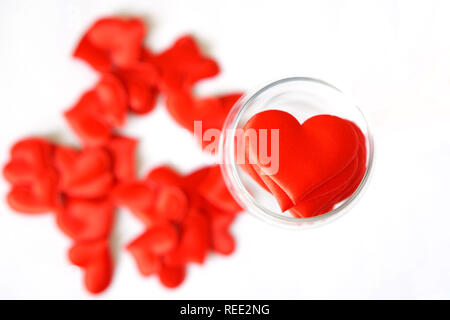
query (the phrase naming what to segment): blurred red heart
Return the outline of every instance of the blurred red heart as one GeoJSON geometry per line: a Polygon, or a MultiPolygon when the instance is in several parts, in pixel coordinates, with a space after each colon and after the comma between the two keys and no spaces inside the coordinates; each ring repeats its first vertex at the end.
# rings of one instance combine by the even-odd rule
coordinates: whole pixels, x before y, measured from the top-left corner
{"type": "Polygon", "coordinates": [[[55,153],[55,165],[59,172],[60,176],[60,187],[63,192],[70,196],[90,199],[103,197],[107,195],[114,183],[114,176],[112,172],[112,165],[110,155],[103,148],[87,148],[80,151],[71,148],[63,147],[57,147],[55,153]]]}
{"type": "Polygon", "coordinates": [[[23,213],[41,213],[51,211],[56,205],[58,201],[57,189],[58,179],[57,173],[53,167],[52,161],[54,148],[52,144],[43,139],[37,138],[28,138],[20,141],[11,148],[10,160],[3,169],[3,175],[13,186],[7,197],[8,204],[16,210],[23,213]]]}
{"type": "Polygon", "coordinates": [[[121,80],[125,86],[128,97],[128,105],[130,110],[140,115],[148,113],[155,107],[158,93],[159,72],[153,63],[147,62],[144,57],[142,61],[137,62],[132,66],[125,69],[121,69],[116,72],[117,75],[121,80]]]}
{"type": "Polygon", "coordinates": [[[112,137],[108,141],[105,147],[111,154],[111,158],[113,159],[113,164],[114,174],[118,181],[133,181],[136,177],[135,155],[138,142],[137,139],[117,135],[112,137]]]}
{"type": "Polygon", "coordinates": [[[184,218],[188,208],[188,201],[187,197],[181,188],[174,186],[166,185],[162,185],[157,189],[157,193],[153,210],[156,217],[178,223],[184,218]]]}
{"type": "Polygon", "coordinates": [[[170,266],[162,264],[162,265],[158,273],[161,283],[168,288],[173,288],[177,287],[184,281],[186,274],[186,268],[183,264],[183,266],[170,266]]]}
{"type": "Polygon", "coordinates": [[[85,242],[77,243],[68,251],[69,259],[73,264],[78,266],[84,270],[84,280],[86,288],[92,293],[98,293],[106,289],[111,281],[113,272],[113,264],[108,242],[105,238],[94,242],[85,242]]]}
{"type": "Polygon", "coordinates": [[[52,144],[45,140],[40,138],[29,138],[18,141],[11,149],[10,154],[10,160],[6,165],[3,170],[4,177],[12,184],[27,184],[39,180],[40,176],[51,168],[54,148],[52,144]]]}
{"type": "Polygon", "coordinates": [[[101,103],[98,95],[95,89],[86,92],[82,96],[72,108],[64,113],[65,117],[72,128],[84,143],[89,146],[96,146],[105,144],[112,134],[113,126],[105,120],[99,109],[101,103]]]}
{"type": "Polygon", "coordinates": [[[96,69],[100,71],[105,71],[110,70],[113,66],[124,67],[130,66],[138,60],[142,53],[142,42],[145,35],[145,27],[140,19],[126,19],[114,17],[99,19],[86,33],[80,42],[74,53],[74,56],[83,59],[96,69]]]}
{"type": "MultiPolygon", "coordinates": [[[[202,138],[206,130],[211,129],[221,130],[225,120],[231,108],[234,104],[242,95],[242,93],[233,93],[224,95],[199,98],[194,97],[190,90],[172,90],[166,93],[166,107],[169,113],[178,123],[189,131],[194,132],[194,121],[201,121],[202,127],[202,138]]],[[[202,141],[204,147],[213,141],[202,141]]]]}
{"type": "Polygon", "coordinates": [[[51,178],[43,179],[38,182],[33,183],[29,185],[14,185],[7,196],[8,205],[15,210],[22,213],[43,213],[53,211],[55,208],[58,200],[56,192],[57,179],[51,178]]]}
{"type": "Polygon", "coordinates": [[[134,214],[148,227],[154,226],[155,220],[152,209],[156,199],[156,194],[154,189],[149,187],[146,183],[138,181],[131,181],[133,182],[119,183],[114,189],[112,197],[116,205],[128,208],[134,214]]]}
{"type": "Polygon", "coordinates": [[[84,241],[92,241],[108,237],[113,226],[114,216],[114,209],[112,203],[108,200],[93,200],[71,199],[67,199],[65,205],[58,209],[56,215],[57,219],[57,223],[61,230],[77,242],[84,241]]]}
{"type": "Polygon", "coordinates": [[[159,272],[162,265],[162,255],[174,249],[178,241],[178,232],[172,224],[168,223],[163,223],[148,229],[140,236],[128,245],[127,248],[134,257],[141,274],[147,276],[159,272]]]}
{"type": "Polygon", "coordinates": [[[202,196],[207,201],[223,211],[233,213],[241,211],[240,206],[236,202],[230,193],[223,179],[221,171],[219,166],[208,167],[208,171],[202,182],[198,184],[196,189],[202,196]]]}
{"type": "Polygon", "coordinates": [[[150,251],[148,247],[145,245],[145,241],[139,238],[138,238],[132,242],[127,246],[127,250],[132,254],[136,262],[137,266],[139,270],[142,275],[147,276],[157,273],[161,267],[161,257],[150,251]]]}
{"type": "Polygon", "coordinates": [[[127,110],[128,106],[127,93],[123,84],[116,76],[110,73],[104,73],[98,82],[95,87],[95,91],[98,97],[99,102],[97,107],[99,115],[109,124],[115,127],[122,127],[125,123],[127,110]]]}
{"type": "Polygon", "coordinates": [[[219,66],[213,59],[203,56],[194,38],[190,36],[182,36],[171,47],[160,54],[154,57],[154,62],[160,70],[162,83],[161,88],[164,92],[175,89],[177,90],[191,88],[197,81],[217,75],[219,72],[219,66]]]}
{"type": "Polygon", "coordinates": [[[210,226],[211,248],[216,252],[221,254],[228,255],[234,251],[235,247],[235,243],[234,239],[229,230],[230,226],[234,222],[236,215],[238,211],[232,212],[226,212],[218,210],[210,205],[209,205],[205,211],[210,221],[210,226]]]}
{"type": "Polygon", "coordinates": [[[180,225],[180,238],[178,246],[164,257],[164,262],[168,265],[178,266],[179,265],[184,265],[190,262],[202,264],[204,261],[210,247],[210,237],[208,221],[203,213],[199,212],[198,209],[191,208],[183,220],[180,225]]]}

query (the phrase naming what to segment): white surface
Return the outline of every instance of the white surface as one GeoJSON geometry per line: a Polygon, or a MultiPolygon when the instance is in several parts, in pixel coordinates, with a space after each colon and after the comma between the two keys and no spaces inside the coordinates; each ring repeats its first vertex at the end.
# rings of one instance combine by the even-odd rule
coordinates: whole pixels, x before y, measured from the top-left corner
{"type": "MultiPolygon", "coordinates": [[[[206,93],[236,89],[248,89],[270,80],[293,75],[313,76],[329,81],[355,97],[368,117],[375,133],[376,149],[376,167],[369,189],[353,210],[341,219],[321,228],[296,232],[267,225],[248,215],[242,215],[233,227],[239,247],[233,256],[226,258],[214,256],[202,267],[190,267],[187,281],[178,290],[165,290],[155,278],[146,279],[139,275],[132,259],[124,250],[119,250],[115,278],[109,290],[97,298],[193,299],[198,298],[450,298],[450,211],[449,207],[450,121],[450,1],[228,1],[12,1],[0,0],[0,164],[5,164],[11,142],[30,134],[53,135],[65,142],[76,141],[62,117],[62,111],[71,105],[78,96],[95,81],[95,74],[83,64],[71,58],[71,51],[84,30],[96,19],[104,15],[130,13],[147,17],[151,24],[147,43],[157,50],[163,49],[183,33],[193,33],[221,64],[223,71],[220,77],[199,85],[199,91],[206,93]]],[[[67,263],[66,252],[70,242],[56,228],[51,215],[33,218],[13,213],[2,200],[0,206],[0,298],[92,298],[83,290],[80,271],[67,263]]],[[[206,161],[188,133],[176,126],[161,107],[151,115],[130,121],[126,132],[141,138],[140,152],[142,172],[159,163],[169,161],[184,170],[190,170],[206,161]]],[[[127,213],[120,212],[115,234],[120,247],[137,235],[142,226],[127,213]]],[[[1,178],[0,189],[2,197],[7,193],[8,185],[1,178]]]]}

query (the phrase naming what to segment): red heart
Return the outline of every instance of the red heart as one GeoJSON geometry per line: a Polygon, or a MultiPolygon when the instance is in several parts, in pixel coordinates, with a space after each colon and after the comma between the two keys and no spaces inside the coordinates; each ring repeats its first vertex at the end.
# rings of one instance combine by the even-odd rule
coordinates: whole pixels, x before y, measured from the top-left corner
{"type": "MultiPolygon", "coordinates": [[[[242,93],[235,93],[219,96],[197,98],[188,90],[172,90],[166,93],[166,106],[169,113],[181,126],[192,132],[194,131],[194,121],[202,121],[202,136],[207,129],[216,129],[221,130],[224,122],[231,108],[242,95],[242,93]]],[[[207,145],[213,141],[202,141],[207,145]]]]}
{"type": "Polygon", "coordinates": [[[132,254],[136,262],[138,268],[140,272],[143,276],[148,276],[156,273],[160,270],[161,266],[161,257],[155,254],[149,250],[143,241],[138,241],[139,237],[127,246],[127,250],[132,254]]]}
{"type": "Polygon", "coordinates": [[[109,73],[105,73],[98,82],[95,87],[95,91],[97,94],[99,102],[97,107],[98,111],[98,117],[102,117],[105,121],[115,127],[123,126],[125,122],[127,109],[128,108],[127,93],[123,84],[115,75],[109,73]]]}
{"type": "Polygon", "coordinates": [[[113,136],[107,143],[105,147],[111,154],[113,161],[113,165],[115,177],[120,181],[131,181],[136,178],[135,157],[136,150],[138,142],[136,139],[122,136],[113,136]]]}
{"type": "Polygon", "coordinates": [[[154,254],[158,256],[162,255],[174,249],[178,242],[178,232],[174,225],[170,223],[161,223],[147,229],[144,233],[132,242],[129,246],[133,247],[138,246],[145,247],[145,249],[154,254]]]}
{"type": "Polygon", "coordinates": [[[132,211],[146,226],[150,227],[161,221],[165,221],[180,222],[185,215],[188,205],[188,199],[182,190],[176,186],[156,183],[155,181],[148,181],[147,183],[141,182],[132,182],[119,184],[114,190],[113,197],[117,205],[126,207],[132,211]]]}
{"type": "Polygon", "coordinates": [[[188,208],[188,200],[186,195],[181,188],[174,186],[167,185],[163,185],[158,187],[155,203],[153,210],[154,215],[159,219],[172,221],[178,223],[184,218],[188,208]]]}
{"type": "Polygon", "coordinates": [[[97,21],[88,34],[90,41],[97,47],[110,53],[111,59],[118,67],[126,67],[131,65],[139,59],[142,53],[142,42],[145,36],[145,27],[140,19],[133,18],[129,19],[111,18],[105,18],[97,21]]]}
{"type": "Polygon", "coordinates": [[[16,143],[11,149],[10,156],[10,160],[4,168],[3,173],[6,179],[12,184],[27,184],[39,180],[39,176],[50,169],[52,165],[52,160],[54,148],[52,144],[45,140],[40,138],[27,138],[16,143]]]}
{"type": "Polygon", "coordinates": [[[128,67],[137,61],[140,57],[142,53],[142,42],[145,35],[145,27],[140,19],[131,18],[133,19],[111,18],[104,18],[98,20],[86,33],[78,45],[73,56],[83,59],[96,69],[100,71],[105,71],[110,70],[113,66],[124,67],[128,67]]]}
{"type": "Polygon", "coordinates": [[[186,270],[185,266],[168,266],[163,264],[158,274],[160,280],[163,285],[169,288],[174,288],[179,286],[184,281],[186,274],[186,270]]]}
{"type": "Polygon", "coordinates": [[[214,60],[203,56],[195,40],[190,36],[183,36],[176,40],[172,47],[166,50],[160,54],[154,57],[154,62],[160,69],[162,80],[162,90],[164,91],[175,89],[186,89],[192,87],[197,81],[217,75],[219,72],[219,66],[214,60]]]}
{"type": "Polygon", "coordinates": [[[214,251],[225,255],[229,255],[234,251],[235,247],[235,243],[234,239],[229,230],[231,225],[235,219],[236,213],[225,212],[218,210],[210,205],[208,205],[206,211],[210,221],[211,237],[211,247],[214,251]]]}
{"type": "Polygon", "coordinates": [[[182,184],[182,179],[181,175],[172,168],[168,166],[162,166],[155,168],[151,171],[148,174],[145,180],[146,182],[151,184],[156,183],[178,186],[182,184]]]}
{"type": "Polygon", "coordinates": [[[230,193],[224,182],[221,171],[219,166],[213,166],[208,169],[207,177],[206,175],[202,182],[198,184],[196,190],[210,203],[214,205],[221,210],[226,212],[235,213],[242,211],[240,207],[233,198],[230,193]]]}
{"type": "Polygon", "coordinates": [[[7,198],[8,205],[15,210],[22,213],[42,213],[49,212],[54,210],[57,202],[56,187],[57,183],[56,179],[51,178],[26,186],[13,186],[10,192],[8,193],[7,198]]]}
{"type": "Polygon", "coordinates": [[[114,176],[112,172],[112,165],[110,156],[103,148],[89,148],[78,151],[74,149],[63,147],[57,147],[55,154],[55,165],[60,174],[60,187],[63,192],[70,196],[92,199],[106,196],[113,186],[114,180],[114,176]]]}
{"type": "Polygon", "coordinates": [[[53,166],[52,160],[54,148],[52,144],[43,139],[37,138],[29,138],[20,141],[13,146],[11,150],[11,159],[3,169],[3,173],[5,177],[13,186],[7,197],[8,204],[16,210],[23,213],[38,213],[47,212],[53,210],[58,201],[57,187],[58,181],[58,176],[53,166]]]}
{"type": "Polygon", "coordinates": [[[126,207],[130,210],[148,227],[150,227],[155,224],[155,218],[153,214],[153,209],[156,198],[156,192],[154,188],[150,188],[146,183],[137,181],[133,182],[121,183],[115,187],[112,197],[117,205],[126,207]]]}
{"type": "MultiPolygon", "coordinates": [[[[333,201],[329,199],[336,199],[338,194],[343,193],[350,187],[349,184],[359,184],[365,172],[366,153],[365,144],[365,139],[364,135],[356,125],[349,121],[348,123],[353,127],[358,136],[360,144],[358,155],[350,164],[350,165],[335,177],[316,189],[305,197],[303,201],[297,204],[289,211],[296,217],[309,217],[325,213],[332,209],[336,203],[343,200],[347,197],[351,195],[351,193],[344,198],[340,197],[338,201],[333,201]],[[359,179],[355,179],[358,175],[359,179]]],[[[279,202],[283,202],[289,205],[292,203],[283,190],[276,185],[268,176],[259,176],[257,166],[248,165],[248,154],[246,154],[246,164],[242,166],[254,179],[257,182],[268,191],[272,190],[273,195],[277,198],[279,202]],[[271,185],[270,189],[266,186],[271,185]]]]}
{"type": "Polygon", "coordinates": [[[252,129],[259,135],[261,129],[267,130],[268,138],[268,150],[271,150],[270,135],[270,129],[279,129],[279,165],[278,172],[264,176],[264,173],[269,173],[270,164],[264,164],[259,157],[257,144],[249,144],[249,159],[256,159],[257,163],[253,165],[258,175],[266,184],[270,191],[274,193],[283,211],[302,201],[313,191],[335,177],[347,167],[356,156],[359,144],[357,135],[348,121],[329,115],[321,115],[310,118],[301,125],[293,116],[288,113],[277,110],[270,110],[256,114],[245,125],[245,130],[252,129]]]}
{"type": "MultiPolygon", "coordinates": [[[[293,207],[290,212],[296,216],[303,217],[311,217],[331,210],[338,201],[334,201],[343,194],[344,194],[347,189],[356,183],[355,178],[361,170],[365,170],[365,168],[362,168],[359,160],[355,163],[357,163],[357,167],[352,176],[341,184],[340,187],[330,192],[331,191],[326,190],[327,192],[313,198],[308,197],[293,207]]],[[[323,188],[317,188],[322,190],[323,188]]],[[[357,183],[359,184],[359,180],[357,183]]]]}
{"type": "Polygon", "coordinates": [[[208,222],[204,214],[197,209],[191,208],[181,223],[180,228],[180,238],[178,246],[164,257],[164,262],[168,265],[184,265],[190,262],[202,264],[204,262],[210,246],[210,238],[208,222]]]}
{"type": "Polygon", "coordinates": [[[128,100],[129,108],[134,112],[141,115],[150,112],[155,106],[158,93],[159,72],[152,62],[151,63],[144,61],[135,63],[132,67],[125,69],[121,69],[117,71],[117,76],[121,79],[125,86],[128,96],[128,100]]]}
{"type": "Polygon", "coordinates": [[[146,276],[159,272],[161,268],[161,256],[171,250],[177,245],[178,239],[178,232],[174,226],[168,223],[163,223],[149,229],[144,233],[128,245],[127,248],[134,257],[141,273],[146,276]]]}
{"type": "Polygon", "coordinates": [[[65,112],[65,117],[72,128],[85,144],[91,146],[103,145],[110,137],[112,133],[112,125],[105,120],[99,109],[101,103],[97,93],[95,90],[90,90],[83,95],[73,108],[65,112]]]}
{"type": "MultiPolygon", "coordinates": [[[[311,192],[301,201],[302,203],[306,202],[319,204],[323,204],[323,198],[332,198],[336,194],[343,190],[356,172],[358,165],[357,159],[353,159],[351,163],[343,170],[333,178],[322,185],[316,188],[311,192]]],[[[288,196],[269,176],[261,174],[260,169],[255,165],[254,169],[257,173],[262,182],[264,187],[276,197],[279,203],[283,203],[287,207],[291,207],[299,203],[293,203],[288,196]]]]}
{"type": "Polygon", "coordinates": [[[110,54],[106,51],[98,48],[91,42],[87,34],[82,37],[82,38],[73,52],[73,56],[82,60],[89,64],[93,68],[98,71],[103,72],[108,72],[113,68],[113,64],[110,58],[110,54]]]}
{"type": "Polygon", "coordinates": [[[57,212],[57,224],[66,234],[77,242],[84,241],[91,241],[108,237],[113,226],[114,214],[114,210],[113,206],[109,200],[93,200],[67,199],[65,204],[57,212]]]}
{"type": "Polygon", "coordinates": [[[109,248],[108,241],[106,240],[100,240],[93,242],[88,242],[76,243],[69,251],[69,260],[74,264],[78,266],[84,270],[84,282],[87,290],[94,294],[99,293],[108,287],[109,283],[111,282],[113,271],[113,263],[109,248]]]}

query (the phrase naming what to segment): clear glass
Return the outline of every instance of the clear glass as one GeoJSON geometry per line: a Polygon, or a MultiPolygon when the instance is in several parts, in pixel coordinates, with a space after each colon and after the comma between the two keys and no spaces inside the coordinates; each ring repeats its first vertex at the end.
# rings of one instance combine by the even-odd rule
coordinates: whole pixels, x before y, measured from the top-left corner
{"type": "Polygon", "coordinates": [[[267,85],[261,89],[242,97],[234,106],[230,112],[225,122],[220,141],[220,161],[223,175],[226,183],[232,195],[245,210],[259,218],[282,226],[305,227],[318,226],[342,216],[361,195],[366,186],[372,171],[374,151],[374,142],[367,122],[361,111],[351,100],[335,87],[321,80],[303,77],[294,77],[276,81],[267,85]],[[367,166],[365,174],[357,190],[348,198],[335,206],[333,210],[318,216],[307,218],[293,218],[288,211],[282,213],[274,197],[260,186],[238,166],[235,160],[235,137],[237,128],[241,128],[254,114],[271,109],[276,109],[292,113],[302,124],[306,119],[319,114],[331,114],[354,122],[359,127],[366,137],[367,158],[367,166]]]}

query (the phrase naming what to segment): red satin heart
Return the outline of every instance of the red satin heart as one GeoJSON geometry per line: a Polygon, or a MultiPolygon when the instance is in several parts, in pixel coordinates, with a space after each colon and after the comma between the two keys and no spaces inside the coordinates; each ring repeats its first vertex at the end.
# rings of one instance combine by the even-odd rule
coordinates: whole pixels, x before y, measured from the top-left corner
{"type": "Polygon", "coordinates": [[[178,235],[178,231],[173,224],[167,222],[158,224],[149,228],[140,236],[132,242],[129,246],[133,247],[138,246],[144,247],[147,250],[155,255],[160,256],[167,253],[175,248],[177,244],[179,236],[178,235]]]}
{"type": "Polygon", "coordinates": [[[122,81],[125,86],[128,96],[128,102],[130,110],[141,115],[150,112],[155,106],[158,94],[159,72],[153,63],[147,62],[144,57],[143,60],[136,63],[131,67],[125,69],[121,69],[116,72],[117,75],[122,81]]]}
{"type": "Polygon", "coordinates": [[[362,165],[358,159],[357,164],[357,168],[352,176],[341,184],[340,187],[330,192],[331,191],[326,190],[327,192],[314,198],[305,199],[299,203],[295,204],[290,212],[295,216],[302,217],[310,217],[315,216],[327,208],[332,209],[337,202],[334,201],[338,196],[344,193],[351,185],[355,183],[354,179],[358,174],[361,169],[366,170],[360,166],[362,165]]]}
{"type": "Polygon", "coordinates": [[[104,73],[94,89],[97,94],[99,102],[97,106],[97,116],[102,118],[106,122],[115,127],[120,127],[125,124],[127,108],[128,108],[128,100],[127,93],[123,84],[116,76],[110,73],[104,73]]]}
{"type": "Polygon", "coordinates": [[[233,198],[230,193],[224,182],[220,168],[220,166],[213,166],[208,168],[207,174],[197,186],[196,189],[203,197],[206,200],[218,208],[222,211],[234,213],[241,211],[240,207],[233,198]]]}
{"type": "Polygon", "coordinates": [[[156,200],[156,192],[154,188],[150,188],[145,182],[134,181],[136,182],[119,183],[115,188],[112,197],[117,205],[125,207],[132,211],[148,228],[155,224],[155,219],[152,213],[152,209],[156,200]]]}
{"type": "Polygon", "coordinates": [[[97,21],[86,33],[81,40],[74,52],[74,56],[79,58],[87,62],[94,68],[100,71],[106,71],[111,70],[113,66],[123,67],[127,67],[134,64],[142,56],[142,42],[145,35],[145,27],[140,19],[104,18],[97,21]]]}
{"type": "Polygon", "coordinates": [[[190,262],[202,264],[204,262],[210,246],[210,236],[208,222],[204,214],[198,211],[198,209],[191,208],[189,212],[186,215],[180,226],[180,244],[164,257],[165,264],[172,266],[177,266],[184,265],[190,262]]]}
{"type": "Polygon", "coordinates": [[[7,201],[12,208],[22,213],[40,213],[52,211],[59,200],[57,192],[58,176],[53,166],[53,156],[54,148],[52,144],[43,139],[37,138],[29,138],[20,141],[13,146],[10,153],[11,159],[6,165],[3,170],[3,175],[13,186],[7,197],[7,201]]]}
{"type": "Polygon", "coordinates": [[[8,193],[7,198],[8,205],[17,212],[33,214],[36,213],[46,213],[54,210],[58,199],[56,197],[56,188],[57,180],[50,179],[52,180],[44,180],[41,182],[26,186],[13,186],[10,192],[8,193]]]}
{"type": "Polygon", "coordinates": [[[147,227],[151,227],[163,221],[180,222],[184,217],[188,207],[188,201],[186,196],[180,188],[170,185],[159,185],[154,182],[150,183],[141,182],[137,182],[124,183],[117,185],[114,191],[113,196],[117,205],[126,207],[132,211],[147,227]]]}
{"type": "Polygon", "coordinates": [[[107,143],[105,147],[111,154],[113,161],[113,168],[115,177],[119,181],[131,181],[136,178],[135,157],[138,142],[136,139],[123,136],[113,136],[107,143]]]}
{"type": "MultiPolygon", "coordinates": [[[[349,121],[348,123],[353,127],[358,136],[360,142],[360,146],[357,157],[350,163],[350,165],[335,177],[306,196],[305,199],[290,211],[294,216],[301,217],[310,217],[318,214],[320,206],[329,208],[328,210],[320,209],[321,214],[331,210],[335,203],[330,203],[328,201],[347,188],[348,181],[352,181],[354,175],[360,174],[357,172],[365,171],[365,138],[362,132],[356,125],[349,121]],[[360,154],[363,158],[358,160],[360,154]]],[[[250,174],[255,181],[268,191],[272,190],[273,195],[281,202],[286,203],[287,206],[291,206],[292,202],[280,187],[273,182],[269,176],[259,175],[259,167],[250,165],[248,158],[248,143],[246,146],[246,162],[241,167],[250,174]],[[266,186],[271,185],[270,189],[266,186]]],[[[359,181],[354,182],[359,184],[359,181]]]]}
{"type": "Polygon", "coordinates": [[[162,262],[162,258],[149,250],[144,241],[140,241],[140,237],[131,243],[127,246],[127,250],[132,254],[136,262],[139,272],[144,276],[149,276],[153,274],[158,273],[161,268],[162,262]]]}
{"type": "Polygon", "coordinates": [[[172,47],[166,50],[160,54],[154,57],[154,62],[160,70],[162,83],[161,88],[164,92],[175,89],[175,90],[191,88],[197,81],[217,75],[219,72],[219,66],[214,60],[203,56],[195,40],[190,36],[183,36],[176,40],[172,47]]]}
{"type": "Polygon", "coordinates": [[[52,165],[53,149],[54,151],[53,145],[44,139],[38,138],[27,138],[18,142],[11,148],[10,155],[10,160],[4,168],[3,171],[4,177],[12,184],[27,184],[36,181],[42,173],[50,169],[52,165]]]}
{"type": "MultiPolygon", "coordinates": [[[[331,199],[336,193],[341,192],[356,173],[358,165],[357,159],[353,159],[351,163],[343,170],[333,178],[322,185],[316,188],[305,197],[301,202],[308,202],[312,203],[323,204],[323,198],[329,196],[326,199],[330,198],[330,192],[331,194],[331,199]]],[[[261,185],[275,196],[279,203],[283,203],[284,207],[293,207],[295,205],[281,187],[279,187],[268,175],[263,175],[257,166],[252,166],[255,173],[261,181],[261,185]]]]}
{"type": "MultiPolygon", "coordinates": [[[[358,138],[352,126],[345,120],[330,115],[321,115],[310,118],[301,125],[291,114],[273,109],[256,114],[245,125],[245,130],[252,129],[259,133],[261,129],[268,131],[268,150],[271,150],[270,129],[279,129],[279,167],[278,172],[268,175],[263,179],[270,178],[279,189],[270,188],[274,185],[266,184],[273,193],[280,193],[281,189],[287,196],[277,198],[283,211],[289,209],[292,205],[305,199],[307,195],[325,183],[334,178],[346,168],[355,157],[358,149],[358,138]]],[[[256,159],[257,163],[252,167],[256,167],[261,171],[257,174],[262,178],[264,173],[269,172],[270,164],[264,164],[258,156],[258,145],[250,144],[248,150],[250,159],[256,159]]]]}
{"type": "Polygon", "coordinates": [[[113,264],[108,242],[107,240],[100,240],[93,242],[88,242],[76,243],[69,251],[68,255],[71,262],[84,270],[84,282],[86,287],[90,292],[95,294],[100,292],[107,288],[112,279],[113,269],[113,264]]]}
{"type": "Polygon", "coordinates": [[[172,168],[168,166],[161,166],[156,168],[155,168],[148,173],[145,179],[146,182],[151,184],[154,183],[158,183],[167,185],[178,186],[182,185],[182,183],[183,179],[182,179],[181,175],[172,168]]]}
{"type": "MultiPolygon", "coordinates": [[[[168,167],[160,167],[155,169],[148,175],[147,180],[154,183],[156,182],[171,185],[176,185],[181,186],[189,196],[189,205],[196,208],[208,218],[209,230],[209,242],[212,249],[221,254],[229,254],[233,252],[235,247],[235,243],[233,238],[229,231],[229,227],[234,220],[237,213],[241,210],[229,193],[224,183],[219,166],[212,166],[199,169],[184,177],[182,177],[172,169],[168,167]]],[[[166,263],[173,265],[180,265],[186,263],[183,249],[172,251],[165,259],[166,263]]]]}
{"type": "Polygon", "coordinates": [[[67,199],[65,203],[57,212],[57,223],[61,230],[70,237],[77,242],[84,241],[91,241],[106,238],[108,237],[113,226],[114,216],[114,209],[112,203],[108,200],[93,200],[67,199]]]}
{"type": "Polygon", "coordinates": [[[148,229],[140,236],[128,245],[127,248],[134,257],[136,261],[138,268],[143,275],[146,276],[159,272],[162,267],[162,255],[174,249],[178,241],[178,232],[172,224],[168,223],[163,223],[148,229]]]}
{"type": "Polygon", "coordinates": [[[79,151],[70,148],[62,147],[58,147],[55,152],[55,165],[60,174],[60,187],[63,192],[70,196],[90,199],[99,198],[106,196],[113,186],[114,180],[114,176],[112,172],[112,165],[110,155],[103,148],[90,148],[79,151]]]}
{"type": "Polygon", "coordinates": [[[235,247],[235,243],[234,239],[229,230],[230,226],[235,221],[236,215],[238,211],[232,212],[226,212],[219,210],[208,203],[205,211],[208,217],[210,222],[211,244],[211,248],[216,252],[225,255],[229,255],[234,251],[235,247]]]}
{"type": "Polygon", "coordinates": [[[188,209],[188,199],[186,195],[181,188],[174,186],[166,185],[168,186],[160,186],[157,191],[156,199],[155,204],[153,210],[154,214],[158,219],[163,220],[168,220],[173,222],[180,223],[184,218],[188,209]]]}
{"type": "Polygon", "coordinates": [[[83,95],[73,108],[65,112],[65,117],[72,128],[84,143],[89,146],[96,146],[105,144],[112,134],[113,126],[105,120],[99,109],[101,103],[97,93],[95,90],[90,90],[83,95]]]}
{"type": "MultiPolygon", "coordinates": [[[[230,110],[235,103],[242,95],[242,93],[233,93],[219,96],[199,98],[194,97],[189,90],[172,90],[166,93],[166,106],[169,113],[181,126],[192,132],[194,131],[194,121],[202,121],[202,138],[205,131],[209,129],[214,129],[221,130],[224,122],[230,110]]],[[[213,141],[202,141],[204,146],[209,144],[213,141]]]]}
{"type": "Polygon", "coordinates": [[[186,276],[186,270],[185,266],[168,266],[163,264],[158,274],[160,280],[162,284],[168,288],[174,288],[179,286],[184,280],[186,276]]]}

